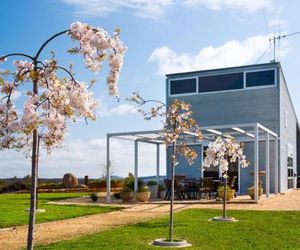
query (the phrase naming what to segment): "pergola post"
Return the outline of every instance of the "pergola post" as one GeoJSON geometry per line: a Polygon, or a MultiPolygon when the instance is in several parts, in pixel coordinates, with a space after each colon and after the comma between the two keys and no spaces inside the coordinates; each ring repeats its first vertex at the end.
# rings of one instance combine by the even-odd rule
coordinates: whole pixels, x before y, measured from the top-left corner
{"type": "Polygon", "coordinates": [[[200,167],[200,179],[204,178],[203,177],[203,159],[204,161],[203,154],[204,154],[203,150],[204,148],[202,143],[201,142],[201,147],[200,162],[201,162],[200,167]]]}
{"type": "Polygon", "coordinates": [[[269,198],[270,192],[270,137],[268,131],[266,134],[266,153],[265,151],[266,155],[266,197],[269,198]]]}
{"type": "Polygon", "coordinates": [[[106,203],[110,203],[111,199],[110,195],[111,191],[111,179],[110,162],[110,138],[107,134],[106,143],[106,203]]]}
{"type": "Polygon", "coordinates": [[[160,145],[158,144],[156,144],[156,180],[157,184],[159,184],[160,168],[160,145]]]}
{"type": "Polygon", "coordinates": [[[259,172],[258,174],[259,168],[259,129],[257,125],[257,123],[254,127],[254,132],[255,136],[254,141],[254,199],[256,203],[258,202],[259,194],[259,172]]]}
{"type": "Polygon", "coordinates": [[[278,194],[278,187],[279,181],[278,176],[279,178],[278,169],[279,164],[278,164],[280,159],[278,157],[278,139],[276,136],[275,141],[275,169],[274,173],[275,177],[274,184],[274,188],[275,194],[278,194]]]}
{"type": "Polygon", "coordinates": [[[139,141],[135,140],[134,145],[134,192],[137,192],[138,190],[138,142],[139,141]]]}

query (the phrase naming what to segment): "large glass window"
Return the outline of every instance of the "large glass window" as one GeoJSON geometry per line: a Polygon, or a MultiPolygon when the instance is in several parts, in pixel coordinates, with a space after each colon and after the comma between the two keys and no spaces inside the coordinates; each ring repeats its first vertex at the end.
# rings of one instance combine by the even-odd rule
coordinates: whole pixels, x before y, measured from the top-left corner
{"type": "Polygon", "coordinates": [[[270,85],[274,85],[275,83],[275,71],[273,70],[266,70],[266,71],[248,72],[246,74],[246,87],[252,87],[270,85]]]}
{"type": "Polygon", "coordinates": [[[207,92],[212,92],[216,91],[229,90],[242,89],[243,87],[243,73],[232,73],[234,74],[229,74],[217,75],[209,76],[199,77],[199,91],[200,93],[207,92]]]}
{"type": "Polygon", "coordinates": [[[196,92],[196,78],[191,78],[189,79],[171,80],[170,83],[170,94],[172,95],[177,94],[194,93],[196,92]]]}

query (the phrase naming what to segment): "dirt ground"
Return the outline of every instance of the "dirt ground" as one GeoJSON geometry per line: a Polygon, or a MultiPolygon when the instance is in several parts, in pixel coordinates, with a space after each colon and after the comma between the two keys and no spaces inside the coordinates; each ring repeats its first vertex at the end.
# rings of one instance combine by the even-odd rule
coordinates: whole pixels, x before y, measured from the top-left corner
{"type": "MultiPolygon", "coordinates": [[[[35,244],[46,244],[76,237],[83,235],[110,229],[114,227],[129,224],[133,224],[142,221],[167,215],[169,207],[167,203],[146,203],[144,204],[127,204],[123,210],[119,211],[102,214],[85,216],[71,219],[45,223],[37,224],[35,232],[35,244]]],[[[258,204],[250,203],[233,203],[227,205],[229,209],[263,210],[290,211],[300,211],[300,189],[296,190],[291,190],[283,195],[277,195],[267,199],[262,199],[258,204]]],[[[20,227],[0,229],[0,249],[10,250],[23,248],[26,246],[27,226],[20,226],[20,227]]],[[[213,208],[220,209],[223,207],[219,204],[197,203],[181,203],[175,204],[175,210],[179,211],[191,208],[213,208]]],[[[85,199],[81,198],[75,200],[60,202],[60,204],[67,203],[82,203],[85,199]]]]}

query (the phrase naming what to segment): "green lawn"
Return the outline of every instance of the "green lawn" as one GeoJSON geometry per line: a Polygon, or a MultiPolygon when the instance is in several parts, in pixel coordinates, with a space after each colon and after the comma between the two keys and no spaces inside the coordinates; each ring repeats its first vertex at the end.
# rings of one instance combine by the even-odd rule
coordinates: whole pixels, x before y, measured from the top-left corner
{"type": "MultiPolygon", "coordinates": [[[[230,223],[214,222],[209,222],[208,219],[221,214],[221,210],[207,210],[193,209],[180,212],[175,214],[175,235],[179,238],[184,238],[194,245],[190,249],[300,249],[300,212],[276,212],[254,211],[230,211],[229,215],[238,218],[239,222],[230,223]]],[[[154,239],[165,237],[168,231],[168,217],[164,218],[148,221],[95,234],[88,235],[71,240],[43,246],[38,246],[37,249],[81,249],[79,250],[92,249],[158,249],[160,248],[147,245],[154,239]]]]}
{"type": "MultiPolygon", "coordinates": [[[[46,213],[37,213],[37,223],[72,218],[87,215],[108,212],[118,209],[118,208],[107,207],[91,206],[60,205],[51,205],[45,204],[49,201],[64,199],[86,195],[88,193],[42,193],[38,195],[39,199],[39,208],[46,209],[46,213]]],[[[8,227],[27,224],[28,222],[28,213],[24,210],[29,207],[29,194],[0,194],[0,228],[8,227]]]]}

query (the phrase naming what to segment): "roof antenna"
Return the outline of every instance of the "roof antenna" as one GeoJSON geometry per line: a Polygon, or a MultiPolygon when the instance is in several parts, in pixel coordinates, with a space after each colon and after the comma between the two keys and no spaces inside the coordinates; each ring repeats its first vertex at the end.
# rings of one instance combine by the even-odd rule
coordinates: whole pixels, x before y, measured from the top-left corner
{"type": "Polygon", "coordinates": [[[290,33],[285,35],[281,35],[275,36],[275,35],[271,38],[269,38],[270,43],[272,40],[273,42],[273,60],[271,60],[271,62],[275,62],[276,58],[276,42],[278,39],[279,43],[281,39],[284,38],[295,35],[299,35],[300,33],[300,31],[298,31],[296,32],[290,33]]]}

